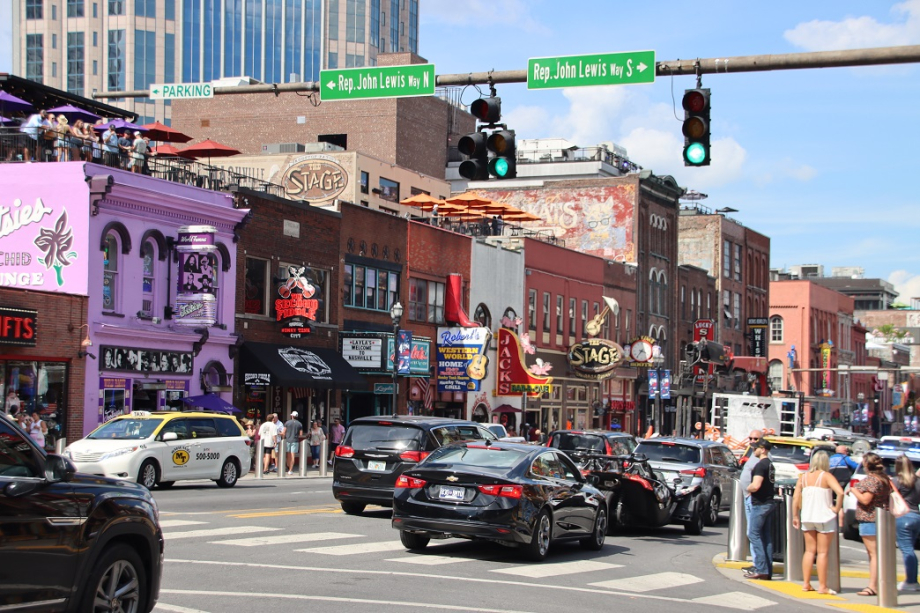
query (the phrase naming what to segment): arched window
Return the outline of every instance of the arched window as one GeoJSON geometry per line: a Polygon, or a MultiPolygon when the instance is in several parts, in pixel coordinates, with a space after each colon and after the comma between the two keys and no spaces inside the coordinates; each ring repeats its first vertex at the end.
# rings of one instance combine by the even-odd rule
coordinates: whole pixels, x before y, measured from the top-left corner
{"type": "Polygon", "coordinates": [[[784,369],[782,360],[774,360],[769,363],[768,372],[769,386],[775,391],[783,389],[783,375],[784,369]]]}
{"type": "Polygon", "coordinates": [[[483,327],[491,329],[492,325],[492,316],[486,304],[480,303],[474,312],[473,320],[479,323],[483,327]]]}
{"type": "Polygon", "coordinates": [[[650,270],[649,279],[648,309],[650,314],[656,314],[657,300],[657,269],[654,268],[650,270]]]}
{"type": "Polygon", "coordinates": [[[116,232],[110,230],[105,237],[103,247],[103,258],[104,276],[102,292],[103,300],[103,309],[107,311],[118,311],[120,297],[119,275],[120,261],[119,239],[116,232]]]}
{"type": "Polygon", "coordinates": [[[663,316],[669,316],[668,302],[669,303],[668,297],[669,295],[668,286],[668,281],[666,272],[663,269],[659,274],[659,298],[658,313],[663,316]]]}
{"type": "Polygon", "coordinates": [[[783,329],[783,319],[778,316],[770,317],[770,343],[782,343],[784,338],[783,329]]]}
{"type": "Polygon", "coordinates": [[[215,324],[222,324],[222,308],[223,304],[221,292],[221,281],[226,264],[225,258],[229,258],[229,254],[219,249],[217,252],[211,255],[212,279],[212,288],[216,303],[215,314],[216,312],[215,324]]]}
{"type": "Polygon", "coordinates": [[[156,312],[156,291],[157,265],[158,261],[157,254],[157,249],[153,240],[148,239],[142,244],[140,253],[142,261],[142,300],[141,313],[147,317],[153,317],[156,312]]]}

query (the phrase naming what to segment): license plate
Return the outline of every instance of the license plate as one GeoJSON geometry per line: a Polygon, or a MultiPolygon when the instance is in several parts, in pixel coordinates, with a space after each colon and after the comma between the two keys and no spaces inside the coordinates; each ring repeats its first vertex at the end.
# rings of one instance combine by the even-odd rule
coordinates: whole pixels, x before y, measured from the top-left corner
{"type": "Polygon", "coordinates": [[[465,498],[465,488],[458,488],[441,486],[439,492],[439,499],[457,501],[463,501],[465,498]]]}
{"type": "Polygon", "coordinates": [[[382,461],[369,461],[367,464],[367,469],[371,471],[386,471],[386,462],[382,461]]]}

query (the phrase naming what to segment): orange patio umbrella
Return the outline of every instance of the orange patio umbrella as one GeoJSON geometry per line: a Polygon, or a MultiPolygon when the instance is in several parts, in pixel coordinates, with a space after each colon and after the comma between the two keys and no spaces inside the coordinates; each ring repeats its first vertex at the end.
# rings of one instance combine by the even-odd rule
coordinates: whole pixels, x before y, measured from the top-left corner
{"type": "Polygon", "coordinates": [[[414,206],[437,203],[441,203],[444,202],[428,194],[420,193],[400,201],[400,204],[414,206]]]}
{"type": "Polygon", "coordinates": [[[493,201],[487,198],[481,197],[471,192],[467,192],[445,199],[445,202],[452,204],[468,206],[473,206],[477,204],[481,206],[493,203],[493,201]]]}
{"type": "Polygon", "coordinates": [[[507,221],[529,222],[532,221],[542,221],[542,218],[535,215],[526,211],[520,210],[519,211],[507,214],[502,218],[507,221]]]}

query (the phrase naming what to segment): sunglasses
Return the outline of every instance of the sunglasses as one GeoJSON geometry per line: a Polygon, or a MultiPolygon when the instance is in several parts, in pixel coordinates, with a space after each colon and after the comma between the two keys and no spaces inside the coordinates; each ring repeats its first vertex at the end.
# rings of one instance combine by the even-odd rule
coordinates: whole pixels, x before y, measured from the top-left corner
{"type": "Polygon", "coordinates": [[[761,439],[758,437],[751,437],[750,440],[753,441],[758,441],[761,439]]]}

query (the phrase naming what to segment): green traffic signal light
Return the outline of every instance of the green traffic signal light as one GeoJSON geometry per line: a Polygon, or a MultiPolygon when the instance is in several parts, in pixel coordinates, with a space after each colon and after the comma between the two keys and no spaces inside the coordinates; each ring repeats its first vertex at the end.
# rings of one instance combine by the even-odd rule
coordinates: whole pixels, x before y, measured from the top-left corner
{"type": "Polygon", "coordinates": [[[507,175],[509,170],[509,166],[508,161],[504,158],[495,158],[494,162],[491,165],[491,170],[495,176],[499,178],[503,178],[507,175]]]}
{"type": "Polygon", "coordinates": [[[684,157],[685,161],[693,165],[701,165],[707,158],[707,151],[703,144],[695,142],[687,146],[684,151],[684,157]]]}

